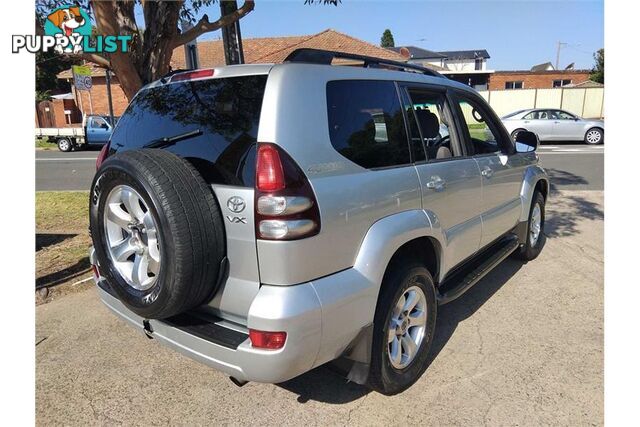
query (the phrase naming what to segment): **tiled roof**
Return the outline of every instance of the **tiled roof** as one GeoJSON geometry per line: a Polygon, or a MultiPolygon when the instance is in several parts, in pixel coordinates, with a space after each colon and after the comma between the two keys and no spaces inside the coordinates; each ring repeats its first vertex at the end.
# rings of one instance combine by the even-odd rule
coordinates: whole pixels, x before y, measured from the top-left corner
{"type": "Polygon", "coordinates": [[[393,47],[389,49],[395,52],[399,53],[403,47],[407,49],[411,55],[411,59],[437,59],[446,58],[446,56],[440,53],[425,49],[413,46],[402,46],[400,47],[393,47]]]}
{"type": "MultiPolygon", "coordinates": [[[[258,38],[252,38],[242,39],[245,63],[281,63],[294,50],[300,48],[312,48],[352,53],[399,61],[406,61],[400,54],[388,50],[331,29],[328,29],[317,34],[302,36],[258,38]]],[[[198,42],[199,67],[212,67],[225,65],[224,53],[221,40],[198,42]]],[[[184,47],[175,48],[171,63],[173,69],[185,68],[184,47]]]]}
{"type": "Polygon", "coordinates": [[[477,50],[471,50],[449,51],[441,51],[437,53],[443,55],[449,59],[469,59],[482,58],[486,59],[490,58],[489,53],[484,49],[477,50]]]}
{"type": "MultiPolygon", "coordinates": [[[[245,63],[281,63],[294,50],[300,48],[312,48],[345,52],[404,62],[407,61],[400,54],[337,31],[332,29],[327,29],[317,34],[298,36],[255,38],[246,38],[242,40],[245,63]]],[[[199,65],[200,69],[225,65],[225,61],[222,40],[206,40],[197,42],[199,65]]],[[[173,70],[186,68],[185,53],[184,45],[174,50],[170,64],[173,70]]],[[[71,78],[71,70],[67,70],[58,74],[58,78],[71,78]]],[[[94,76],[103,75],[105,71],[92,65],[95,72],[94,76]]]]}

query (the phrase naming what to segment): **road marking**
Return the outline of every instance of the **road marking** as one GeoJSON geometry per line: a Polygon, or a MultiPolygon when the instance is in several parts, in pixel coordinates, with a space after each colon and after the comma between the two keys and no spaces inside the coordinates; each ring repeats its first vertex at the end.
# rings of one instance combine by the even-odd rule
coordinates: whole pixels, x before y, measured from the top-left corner
{"type": "Polygon", "coordinates": [[[64,158],[36,158],[36,161],[44,161],[42,162],[51,161],[61,161],[65,162],[82,161],[87,161],[91,160],[92,161],[96,161],[97,158],[68,158],[70,159],[64,158]]]}

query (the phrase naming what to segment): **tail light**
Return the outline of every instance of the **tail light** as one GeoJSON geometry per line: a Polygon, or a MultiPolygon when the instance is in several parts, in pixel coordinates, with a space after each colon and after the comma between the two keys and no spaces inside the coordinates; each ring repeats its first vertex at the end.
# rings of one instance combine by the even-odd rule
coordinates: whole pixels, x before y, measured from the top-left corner
{"type": "Polygon", "coordinates": [[[250,340],[254,348],[259,348],[264,349],[275,350],[284,347],[287,335],[286,332],[271,332],[261,331],[250,329],[249,334],[250,340]]]}
{"type": "Polygon", "coordinates": [[[101,165],[104,161],[108,155],[108,153],[110,146],[110,142],[106,144],[105,144],[101,150],[96,160],[96,169],[99,169],[101,165]]]}
{"type": "Polygon", "coordinates": [[[320,216],[315,195],[308,180],[302,171],[288,154],[274,144],[260,143],[257,150],[256,171],[255,212],[255,221],[256,235],[259,239],[270,240],[296,240],[313,236],[320,232],[320,216]]]}

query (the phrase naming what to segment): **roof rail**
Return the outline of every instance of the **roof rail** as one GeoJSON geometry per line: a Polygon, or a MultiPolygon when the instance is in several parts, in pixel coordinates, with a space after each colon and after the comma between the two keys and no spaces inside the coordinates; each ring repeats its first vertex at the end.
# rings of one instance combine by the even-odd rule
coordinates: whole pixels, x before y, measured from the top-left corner
{"type": "Polygon", "coordinates": [[[362,61],[365,68],[383,68],[390,67],[398,69],[399,71],[414,72],[420,73],[436,77],[444,77],[443,75],[434,70],[417,65],[379,58],[342,52],[307,48],[300,48],[291,52],[283,62],[298,63],[309,63],[316,64],[331,65],[334,59],[350,59],[362,61]]]}

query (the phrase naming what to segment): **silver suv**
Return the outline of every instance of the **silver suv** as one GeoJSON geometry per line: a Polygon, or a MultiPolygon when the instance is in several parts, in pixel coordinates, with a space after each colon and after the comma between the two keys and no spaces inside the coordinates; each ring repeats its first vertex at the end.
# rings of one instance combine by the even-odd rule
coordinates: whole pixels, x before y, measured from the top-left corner
{"type": "Polygon", "coordinates": [[[549,189],[548,177],[538,164],[536,135],[522,131],[514,143],[494,112],[475,91],[422,67],[343,53],[304,49],[293,52],[283,64],[232,66],[174,73],[141,89],[118,122],[109,145],[102,151],[91,191],[90,226],[94,245],[91,258],[101,299],[115,313],[139,330],[184,354],[228,374],[237,385],[250,381],[280,383],[333,360],[339,360],[349,379],[386,394],[402,392],[423,374],[436,325],[437,306],[459,297],[511,253],[525,261],[535,259],[544,244],[545,203],[549,189]]]}

